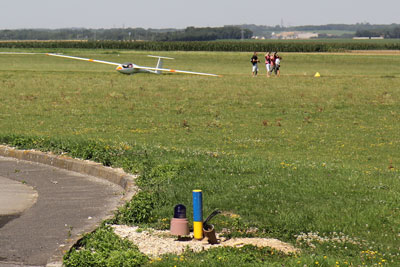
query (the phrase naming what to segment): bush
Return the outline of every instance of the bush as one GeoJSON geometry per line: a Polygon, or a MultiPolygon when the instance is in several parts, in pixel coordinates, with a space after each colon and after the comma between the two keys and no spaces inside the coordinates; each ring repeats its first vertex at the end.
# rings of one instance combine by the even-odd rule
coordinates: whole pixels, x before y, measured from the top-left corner
{"type": "Polygon", "coordinates": [[[156,199],[156,195],[153,193],[141,191],[134,196],[131,201],[127,202],[123,207],[119,209],[115,217],[114,223],[121,224],[131,225],[141,223],[151,223],[154,219],[153,215],[153,211],[155,207],[158,202],[156,199]]]}

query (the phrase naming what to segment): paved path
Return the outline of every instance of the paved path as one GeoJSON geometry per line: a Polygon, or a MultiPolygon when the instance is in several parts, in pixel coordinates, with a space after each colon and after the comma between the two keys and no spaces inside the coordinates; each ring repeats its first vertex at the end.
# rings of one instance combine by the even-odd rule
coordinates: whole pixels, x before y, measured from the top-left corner
{"type": "Polygon", "coordinates": [[[123,189],[115,184],[96,178],[40,164],[0,157],[0,266],[43,266],[52,261],[61,259],[62,251],[77,239],[80,234],[91,230],[117,207],[121,200],[123,189]]]}
{"type": "Polygon", "coordinates": [[[7,222],[16,217],[21,213],[35,204],[38,196],[37,191],[31,187],[23,183],[16,181],[0,176],[0,228],[6,224],[7,222]]]}

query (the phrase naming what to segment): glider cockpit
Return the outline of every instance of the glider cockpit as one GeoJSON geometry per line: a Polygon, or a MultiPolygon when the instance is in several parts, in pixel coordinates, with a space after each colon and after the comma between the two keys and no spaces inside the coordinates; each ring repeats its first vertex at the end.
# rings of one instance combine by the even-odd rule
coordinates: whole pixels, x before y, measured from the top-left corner
{"type": "Polygon", "coordinates": [[[116,69],[119,72],[125,74],[134,74],[132,73],[139,71],[134,69],[135,65],[132,63],[123,63],[119,65],[118,65],[116,69]]]}
{"type": "Polygon", "coordinates": [[[133,68],[133,64],[131,63],[123,63],[122,66],[124,69],[127,68],[133,68]]]}

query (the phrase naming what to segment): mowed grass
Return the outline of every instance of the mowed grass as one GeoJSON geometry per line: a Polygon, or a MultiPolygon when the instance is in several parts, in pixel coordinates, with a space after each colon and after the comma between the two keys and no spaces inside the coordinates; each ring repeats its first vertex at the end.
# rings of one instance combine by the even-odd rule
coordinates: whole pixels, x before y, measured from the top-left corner
{"type": "MultiPolygon", "coordinates": [[[[171,217],[173,205],[180,203],[191,206],[191,189],[203,189],[205,215],[216,208],[239,215],[240,220],[215,219],[217,228],[230,227],[234,224],[241,232],[250,227],[256,228],[256,235],[278,237],[304,248],[306,252],[302,259],[290,259],[288,263],[325,264],[331,266],[337,263],[369,264],[390,263],[399,261],[400,217],[399,201],[400,193],[400,55],[306,54],[282,53],[281,77],[266,78],[264,66],[260,63],[260,76],[251,78],[250,53],[157,52],[155,54],[177,58],[165,63],[165,67],[195,71],[222,74],[222,78],[167,74],[163,75],[139,74],[128,77],[115,72],[111,66],[38,55],[0,55],[0,135],[17,134],[71,140],[100,140],[111,143],[123,143],[146,148],[147,153],[156,155],[160,162],[159,171],[166,173],[167,179],[157,183],[157,193],[164,198],[154,215],[160,222],[171,217]],[[312,77],[318,71],[322,78],[312,77]]],[[[155,66],[155,60],[145,56],[156,52],[65,50],[66,54],[117,62],[133,62],[140,65],[155,66]]]]}

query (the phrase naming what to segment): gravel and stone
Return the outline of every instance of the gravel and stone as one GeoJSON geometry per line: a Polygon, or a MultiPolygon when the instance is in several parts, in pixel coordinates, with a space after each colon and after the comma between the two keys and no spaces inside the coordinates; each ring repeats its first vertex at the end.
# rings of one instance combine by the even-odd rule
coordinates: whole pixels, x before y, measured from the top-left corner
{"type": "Polygon", "coordinates": [[[168,231],[149,229],[142,229],[136,226],[117,225],[113,225],[114,232],[122,238],[126,238],[138,246],[139,250],[150,257],[154,258],[164,254],[171,253],[179,255],[183,253],[186,250],[190,250],[194,252],[200,252],[211,248],[228,246],[235,247],[241,247],[245,245],[251,245],[261,247],[269,247],[283,252],[287,254],[290,253],[297,253],[300,251],[291,245],[292,244],[285,243],[279,240],[270,238],[237,238],[227,239],[221,236],[217,233],[217,238],[220,241],[219,244],[210,245],[206,239],[199,241],[190,237],[179,241],[176,236],[172,236],[168,231]]]}

